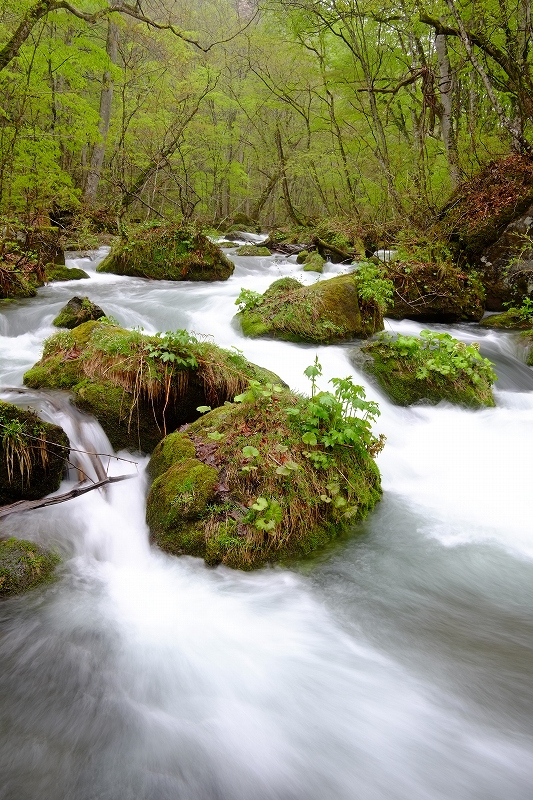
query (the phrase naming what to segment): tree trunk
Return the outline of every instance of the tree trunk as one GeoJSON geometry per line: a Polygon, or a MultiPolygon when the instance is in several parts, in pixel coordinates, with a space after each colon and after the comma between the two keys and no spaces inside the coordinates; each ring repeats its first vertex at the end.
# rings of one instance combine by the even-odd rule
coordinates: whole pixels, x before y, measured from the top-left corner
{"type": "Polygon", "coordinates": [[[291,221],[297,225],[302,226],[303,224],[297,215],[292,204],[286,172],[286,158],[283,149],[280,129],[277,124],[275,131],[275,138],[279,161],[279,166],[281,175],[283,196],[287,213],[291,221]]]}
{"type": "Polygon", "coordinates": [[[452,103],[453,93],[453,81],[448,52],[446,36],[438,33],[435,38],[435,45],[439,67],[439,81],[438,85],[441,105],[440,114],[441,133],[446,153],[451,181],[454,189],[461,181],[456,137],[453,125],[452,103]]]}
{"type": "MultiPolygon", "coordinates": [[[[110,71],[106,70],[103,76],[100,100],[100,115],[99,130],[100,140],[94,146],[92,154],[90,168],[87,176],[84,194],[85,202],[95,202],[104,161],[105,152],[111,117],[113,93],[113,79],[110,71]]],[[[109,18],[106,48],[111,64],[117,64],[119,32],[119,27],[109,18]]]]}

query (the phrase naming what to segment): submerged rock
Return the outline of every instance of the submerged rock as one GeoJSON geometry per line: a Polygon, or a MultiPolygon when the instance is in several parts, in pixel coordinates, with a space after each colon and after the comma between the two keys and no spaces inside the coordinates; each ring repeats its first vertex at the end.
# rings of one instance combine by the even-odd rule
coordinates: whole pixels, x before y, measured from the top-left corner
{"type": "Polygon", "coordinates": [[[44,550],[33,542],[11,538],[0,542],[0,599],[26,592],[52,579],[54,570],[60,561],[59,557],[55,554],[44,550]]]}
{"type": "Polygon", "coordinates": [[[70,331],[62,331],[46,341],[42,359],[24,375],[24,383],[33,388],[54,388],[72,390],[78,408],[94,415],[101,424],[115,449],[128,449],[150,452],[167,432],[198,417],[197,407],[207,405],[215,407],[231,399],[246,387],[251,378],[272,379],[272,374],[250,363],[238,353],[226,351],[210,343],[200,342],[183,330],[150,336],[135,331],[129,331],[108,323],[91,321],[83,324],[70,331]]]}
{"type": "Polygon", "coordinates": [[[361,337],[366,337],[383,328],[382,314],[373,302],[362,304],[359,300],[355,272],[319,282],[311,286],[304,286],[294,279],[284,278],[275,281],[263,295],[258,295],[236,315],[244,334],[251,337],[270,337],[289,341],[325,344],[361,337]]]}
{"type": "Polygon", "coordinates": [[[105,316],[105,312],[86,297],[81,298],[76,296],[69,300],[67,304],[62,308],[59,314],[53,321],[53,326],[72,329],[86,322],[93,320],[97,320],[105,316]]]}
{"type": "Polygon", "coordinates": [[[408,336],[382,336],[376,340],[363,345],[360,350],[352,353],[353,363],[374,377],[393,402],[402,406],[423,402],[434,404],[443,401],[475,408],[495,406],[492,385],[496,379],[491,363],[479,355],[477,346],[465,344],[444,333],[440,334],[423,331],[420,337],[408,336]]]}
{"type": "Polygon", "coordinates": [[[0,401],[0,506],[23,500],[39,499],[58,489],[61,482],[69,453],[69,440],[63,430],[58,426],[47,423],[38,418],[35,413],[21,409],[14,405],[0,401]]]}
{"type": "Polygon", "coordinates": [[[460,321],[479,321],[484,313],[484,302],[485,294],[483,286],[477,278],[450,264],[425,263],[414,261],[393,261],[386,264],[386,275],[394,285],[394,305],[387,310],[387,316],[397,320],[406,318],[426,322],[437,322],[452,323],[460,321]]]}
{"type": "Polygon", "coordinates": [[[352,441],[352,447],[334,446],[326,450],[307,435],[303,435],[298,410],[308,402],[279,387],[269,385],[247,391],[240,403],[228,404],[206,414],[184,430],[167,436],[156,448],[148,466],[153,481],[147,500],[147,520],[153,541],[166,551],[175,555],[188,554],[202,557],[209,564],[223,563],[234,568],[249,569],[292,556],[302,556],[320,547],[367,515],[381,496],[380,475],[372,456],[382,445],[370,435],[365,443],[352,441]]]}
{"type": "Polygon", "coordinates": [[[227,280],[234,271],[234,264],[221,252],[220,248],[197,230],[169,225],[140,229],[115,245],[109,254],[97,268],[97,272],[110,272],[115,274],[163,280],[182,281],[208,281],[227,280]]]}

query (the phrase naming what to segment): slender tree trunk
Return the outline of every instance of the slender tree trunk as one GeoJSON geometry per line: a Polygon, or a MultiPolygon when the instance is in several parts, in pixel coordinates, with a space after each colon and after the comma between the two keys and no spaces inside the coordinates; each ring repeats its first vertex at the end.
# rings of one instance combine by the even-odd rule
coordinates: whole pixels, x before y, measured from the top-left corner
{"type": "Polygon", "coordinates": [[[438,85],[441,105],[440,114],[441,133],[446,153],[451,181],[454,188],[461,182],[456,136],[453,126],[453,111],[452,107],[453,91],[453,81],[447,46],[446,35],[438,34],[435,38],[435,45],[439,67],[439,81],[438,85]]]}
{"type": "Polygon", "coordinates": [[[275,138],[279,161],[279,166],[281,175],[283,196],[287,213],[292,222],[300,226],[304,224],[302,222],[298,217],[295,211],[291,200],[289,186],[286,173],[286,159],[283,148],[280,129],[277,124],[275,131],[275,138]]]}
{"type": "MultiPolygon", "coordinates": [[[[94,146],[92,154],[90,168],[87,176],[84,194],[84,199],[88,202],[95,202],[104,161],[107,139],[110,125],[114,84],[111,72],[107,69],[103,76],[100,100],[100,114],[99,131],[100,139],[94,146]]],[[[117,64],[119,32],[119,27],[109,18],[108,25],[107,42],[106,46],[109,59],[112,64],[117,64]]]]}

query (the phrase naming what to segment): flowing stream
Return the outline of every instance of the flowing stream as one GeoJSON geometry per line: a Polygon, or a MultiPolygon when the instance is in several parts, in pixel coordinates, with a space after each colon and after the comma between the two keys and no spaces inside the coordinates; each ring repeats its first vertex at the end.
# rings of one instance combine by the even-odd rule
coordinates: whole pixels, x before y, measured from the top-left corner
{"type": "MultiPolygon", "coordinates": [[[[531,519],[531,454],[533,450],[533,372],[523,364],[515,337],[465,325],[446,330],[466,341],[480,340],[483,353],[495,361],[500,376],[496,410],[470,411],[444,404],[403,409],[393,406],[349,363],[351,345],[318,347],[244,338],[232,320],[240,287],[263,291],[276,277],[292,275],[309,282],[317,279],[288,259],[235,257],[236,270],[229,282],[208,284],[157,282],[95,273],[104,251],[68,262],[91,273],[88,280],[47,285],[33,299],[13,302],[0,315],[0,397],[20,405],[39,408],[43,417],[63,425],[76,449],[112,452],[103,431],[93,419],[76,411],[63,393],[22,390],[22,374],[40,357],[43,339],[55,331],[51,321],[70,297],[85,294],[126,327],[141,326],[148,332],[184,328],[212,338],[219,346],[239,348],[249,360],[271,369],[296,390],[308,391],[303,371],[317,353],[327,379],[353,374],[383,411],[375,430],[388,438],[379,460],[385,496],[372,514],[352,534],[294,569],[274,567],[251,573],[206,567],[200,559],[171,557],[150,546],[144,518],[146,458],[111,464],[114,474],[138,470],[138,477],[59,505],[9,517],[1,523],[0,533],[54,545],[64,558],[57,583],[0,604],[0,800],[530,800],[533,795],[533,525],[531,519]]],[[[94,462],[77,453],[75,465],[95,476],[94,462]]],[[[402,332],[418,332],[422,326],[408,321],[387,325],[402,332]]],[[[342,269],[329,264],[324,278],[342,269]]]]}

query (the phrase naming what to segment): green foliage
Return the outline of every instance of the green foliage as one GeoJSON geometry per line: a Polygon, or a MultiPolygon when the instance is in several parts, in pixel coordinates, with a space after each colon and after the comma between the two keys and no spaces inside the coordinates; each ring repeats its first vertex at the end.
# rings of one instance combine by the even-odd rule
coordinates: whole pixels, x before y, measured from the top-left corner
{"type": "Polygon", "coordinates": [[[170,363],[184,369],[196,369],[198,366],[198,361],[191,349],[191,345],[197,344],[199,340],[184,329],[178,329],[175,331],[168,331],[164,333],[157,333],[152,339],[152,341],[146,340],[145,348],[150,359],[159,359],[164,363],[170,363]],[[153,338],[157,338],[157,343],[153,343],[153,338]]]}
{"type": "Polygon", "coordinates": [[[511,302],[503,304],[510,312],[512,312],[516,319],[520,323],[524,323],[533,325],[533,300],[529,297],[524,297],[522,300],[521,305],[518,307],[511,302]]]}
{"type": "Polygon", "coordinates": [[[476,343],[468,345],[455,339],[448,334],[422,331],[420,337],[383,335],[375,341],[364,345],[362,351],[371,356],[370,363],[365,362],[363,367],[376,376],[382,386],[396,403],[407,405],[422,400],[435,403],[444,400],[476,408],[495,405],[491,387],[496,378],[491,362],[481,356],[476,343]]]}
{"type": "Polygon", "coordinates": [[[422,330],[419,337],[399,335],[389,343],[400,356],[418,363],[416,371],[416,378],[420,380],[426,379],[431,372],[454,378],[464,372],[475,384],[484,379],[492,383],[497,380],[492,363],[480,355],[477,343],[469,345],[455,339],[446,333],[440,333],[422,330]]]}
{"type": "MultiPolygon", "coordinates": [[[[312,392],[310,399],[302,399],[299,404],[286,410],[291,418],[299,427],[302,432],[302,443],[313,447],[320,446],[330,451],[337,446],[346,446],[376,454],[383,447],[383,440],[375,438],[371,431],[371,425],[380,414],[378,406],[375,402],[366,400],[364,388],[354,384],[351,377],[330,379],[330,383],[334,386],[334,392],[322,391],[318,392],[317,378],[322,374],[322,368],[316,356],[314,363],[305,369],[305,373],[311,381],[312,392]]],[[[310,451],[307,457],[318,467],[324,468],[330,463],[326,453],[310,451]]]]}
{"type": "Polygon", "coordinates": [[[358,293],[362,302],[366,303],[370,302],[374,302],[383,316],[393,303],[394,289],[394,285],[390,279],[384,277],[384,271],[376,265],[370,262],[364,261],[356,263],[355,270],[357,278],[358,293]]]}
{"type": "Polygon", "coordinates": [[[448,243],[439,239],[434,236],[425,236],[416,231],[410,230],[401,230],[396,234],[394,247],[397,249],[397,257],[400,262],[419,262],[427,264],[444,265],[452,263],[453,259],[452,251],[448,243]]]}
{"type": "Polygon", "coordinates": [[[243,288],[242,287],[239,294],[234,304],[239,306],[239,313],[246,310],[250,311],[259,306],[263,303],[263,295],[257,292],[243,288]]]}

